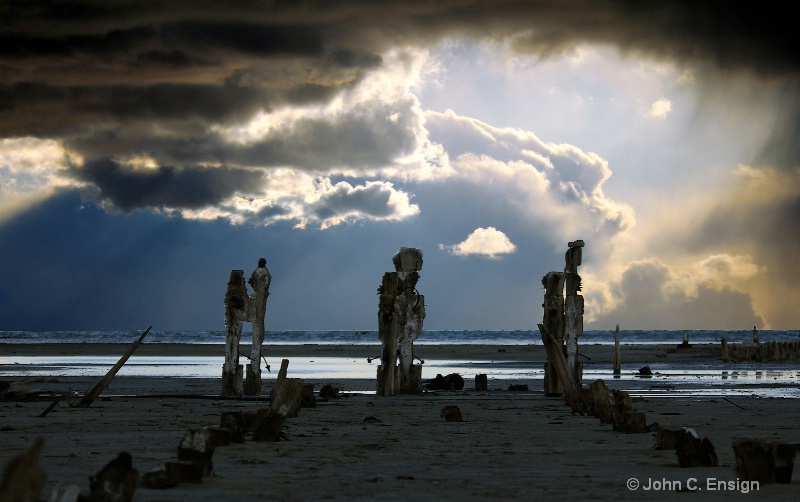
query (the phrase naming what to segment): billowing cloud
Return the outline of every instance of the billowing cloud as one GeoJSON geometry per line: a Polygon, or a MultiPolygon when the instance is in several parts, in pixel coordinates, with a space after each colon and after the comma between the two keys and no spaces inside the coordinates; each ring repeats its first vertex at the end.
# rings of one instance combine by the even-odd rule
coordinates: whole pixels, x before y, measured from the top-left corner
{"type": "MultiPolygon", "coordinates": [[[[800,210],[798,124],[800,67],[789,5],[765,7],[738,0],[723,3],[553,0],[299,3],[250,2],[225,5],[203,2],[77,0],[67,3],[0,3],[0,217],[5,229],[15,229],[12,218],[53,198],[62,209],[78,190],[109,218],[122,211],[140,223],[167,213],[191,228],[214,221],[289,229],[327,229],[319,238],[362,228],[350,222],[394,222],[378,242],[411,236],[429,243],[458,243],[450,251],[505,257],[491,265],[501,268],[524,254],[563,252],[564,242],[584,238],[588,320],[640,323],[700,323],[729,313],[730,326],[779,319],[784,325],[797,324],[797,263],[800,210]],[[450,92],[464,89],[447,81],[445,73],[464,58],[429,62],[429,51],[466,41],[490,48],[463,80],[480,82],[486,69],[499,65],[530,77],[501,96],[490,86],[460,94],[462,101],[488,106],[503,99],[517,116],[542,114],[541,122],[490,120],[477,106],[466,112],[454,107],[424,108],[424,81],[436,79],[450,92]],[[602,87],[638,87],[626,78],[631,71],[659,75],[659,64],[673,76],[632,99],[602,93],[602,87]],[[571,66],[571,76],[537,73],[551,61],[571,66]],[[553,102],[548,112],[513,95],[540,95],[553,102]],[[576,77],[590,91],[553,90],[576,77]],[[666,129],[682,121],[712,126],[676,132],[666,129]],[[747,164],[733,181],[723,176],[737,163],[747,164]],[[621,54],[605,74],[603,53],[621,54]],[[620,174],[637,178],[638,184],[625,185],[620,174]],[[581,143],[589,130],[595,141],[581,143]]],[[[517,272],[495,277],[497,289],[511,290],[517,272]]]]}
{"type": "MultiPolygon", "coordinates": [[[[587,305],[588,321],[599,329],[610,329],[618,323],[623,329],[673,329],[682,325],[687,329],[745,329],[753,325],[764,326],[765,320],[754,308],[752,299],[748,292],[739,290],[719,280],[722,276],[677,273],[669,266],[657,260],[651,259],[630,263],[617,281],[605,285],[607,297],[605,305],[593,302],[587,305]]],[[[710,261],[729,264],[723,268],[730,274],[730,264],[738,260],[718,257],[710,261]]],[[[697,266],[703,268],[709,265],[707,261],[697,266]]],[[[748,274],[753,270],[745,270],[748,274]]]]}
{"type": "Polygon", "coordinates": [[[461,256],[467,256],[474,255],[491,259],[497,259],[502,255],[514,253],[517,248],[504,233],[493,227],[486,228],[476,228],[463,242],[450,246],[440,245],[441,249],[445,249],[454,255],[461,256]]]}

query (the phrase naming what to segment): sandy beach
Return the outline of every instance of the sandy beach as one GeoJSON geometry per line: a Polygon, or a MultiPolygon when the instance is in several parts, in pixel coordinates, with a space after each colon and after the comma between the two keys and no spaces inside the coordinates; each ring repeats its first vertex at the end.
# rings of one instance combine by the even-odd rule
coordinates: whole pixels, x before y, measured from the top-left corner
{"type": "MultiPolygon", "coordinates": [[[[489,376],[489,391],[475,391],[472,374],[465,374],[466,385],[462,391],[436,391],[417,396],[375,397],[373,379],[306,380],[318,389],[327,382],[343,389],[342,398],[323,401],[288,420],[287,440],[271,443],[249,441],[217,448],[213,455],[214,475],[197,484],[184,483],[166,490],[137,488],[136,501],[214,501],[242,497],[258,500],[485,500],[664,499],[686,496],[699,500],[745,499],[796,500],[800,497],[798,475],[791,484],[762,485],[751,491],[735,479],[732,439],[739,436],[760,436],[783,442],[800,442],[797,426],[798,399],[761,396],[756,390],[776,386],[798,388],[797,380],[774,382],[769,379],[703,383],[703,389],[722,388],[725,392],[680,393],[698,387],[697,380],[660,375],[648,379],[632,376],[632,368],[648,365],[655,367],[712,367],[737,372],[735,363],[721,363],[718,346],[698,345],[688,349],[657,345],[622,346],[623,378],[613,379],[610,374],[613,346],[589,345],[580,347],[590,374],[603,376],[609,387],[633,391],[635,408],[666,429],[690,427],[713,443],[719,460],[719,467],[680,468],[673,450],[656,450],[653,434],[620,434],[594,417],[573,414],[562,398],[543,396],[541,380],[503,380],[489,376]],[[459,406],[464,422],[446,422],[439,413],[447,405],[459,406]],[[528,384],[529,391],[508,391],[510,384],[528,384]]],[[[220,379],[131,377],[120,374],[89,408],[76,408],[66,398],[44,417],[39,417],[57,394],[81,395],[97,383],[97,377],[58,377],[39,379],[31,385],[37,399],[6,399],[0,403],[0,465],[29,448],[38,437],[45,438],[41,462],[47,477],[45,495],[54,487],[73,484],[88,490],[88,478],[124,450],[130,454],[141,475],[176,457],[177,446],[187,429],[218,425],[221,412],[267,408],[268,398],[218,399],[220,379]]],[[[419,346],[425,358],[529,365],[539,371],[546,358],[542,346],[419,346]]],[[[0,365],[7,365],[15,356],[70,355],[121,355],[125,345],[68,344],[43,346],[19,344],[0,347],[0,365]]],[[[289,374],[292,378],[292,358],[321,356],[365,358],[377,355],[372,346],[269,346],[270,354],[290,360],[289,374]]],[[[136,354],[219,356],[221,346],[144,344],[136,354]]],[[[765,373],[777,366],[780,371],[797,370],[795,363],[761,363],[765,373]]],[[[274,383],[275,372],[265,375],[264,394],[274,383]]]]}

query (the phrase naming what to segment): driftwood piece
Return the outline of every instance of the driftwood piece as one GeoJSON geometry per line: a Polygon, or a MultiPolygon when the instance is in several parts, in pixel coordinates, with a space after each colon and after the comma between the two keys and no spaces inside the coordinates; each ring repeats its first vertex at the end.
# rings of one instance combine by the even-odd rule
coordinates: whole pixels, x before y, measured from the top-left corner
{"type": "Polygon", "coordinates": [[[447,406],[443,407],[440,413],[440,417],[445,418],[445,422],[464,422],[463,417],[461,411],[458,406],[452,405],[447,406]]]}
{"type": "Polygon", "coordinates": [[[796,454],[796,449],[794,445],[769,441],[763,438],[738,437],[733,440],[733,447],[736,459],[735,472],[737,477],[749,481],[756,481],[763,484],[778,483],[791,483],[794,459],[796,454]]]}
{"type": "Polygon", "coordinates": [[[6,502],[34,502],[40,500],[40,493],[45,483],[45,474],[39,462],[39,456],[43,448],[44,442],[43,438],[37,438],[31,448],[25,452],[10,459],[5,467],[0,485],[0,500],[6,502]]]}
{"type": "Polygon", "coordinates": [[[113,379],[117,373],[133,353],[137,349],[153,326],[149,326],[141,335],[137,341],[133,343],[125,353],[119,360],[107,373],[95,387],[81,399],[76,406],[79,407],[89,407],[95,399],[102,393],[113,379]]]}
{"type": "Polygon", "coordinates": [[[139,478],[139,473],[132,465],[132,458],[130,454],[122,452],[95,475],[90,477],[90,502],[129,502],[133,500],[134,495],[139,478]]]}
{"type": "Polygon", "coordinates": [[[574,413],[578,413],[583,416],[589,411],[590,405],[583,400],[583,396],[579,386],[575,381],[573,373],[569,369],[561,347],[562,346],[552,335],[548,333],[543,325],[539,324],[538,326],[547,355],[549,365],[553,367],[560,383],[564,391],[564,395],[568,404],[574,413]]]}

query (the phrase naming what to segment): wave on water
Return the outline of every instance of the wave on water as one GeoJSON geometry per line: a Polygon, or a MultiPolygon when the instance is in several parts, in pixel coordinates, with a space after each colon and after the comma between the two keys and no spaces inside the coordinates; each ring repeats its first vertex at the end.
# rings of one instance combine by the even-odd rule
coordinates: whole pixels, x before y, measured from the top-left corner
{"type": "MultiPolygon", "coordinates": [[[[422,336],[414,343],[421,345],[451,345],[458,344],[481,345],[542,345],[538,331],[528,330],[423,330],[422,336]]],[[[620,340],[622,344],[676,344],[682,342],[686,333],[690,343],[701,344],[720,343],[724,337],[729,343],[741,343],[754,340],[752,330],[620,330],[620,340]]],[[[119,331],[0,331],[0,344],[94,343],[133,343],[142,332],[117,330],[119,331]]],[[[304,330],[268,331],[265,335],[265,343],[287,345],[319,344],[342,345],[380,345],[376,330],[304,330]]],[[[165,331],[151,330],[145,341],[149,343],[204,344],[223,344],[227,335],[224,330],[198,331],[165,331]]],[[[758,330],[760,342],[782,342],[795,341],[800,338],[800,330],[758,330]]],[[[615,330],[586,330],[580,338],[580,344],[614,344],[615,330]]],[[[244,331],[240,342],[247,343],[252,333],[244,331]]]]}

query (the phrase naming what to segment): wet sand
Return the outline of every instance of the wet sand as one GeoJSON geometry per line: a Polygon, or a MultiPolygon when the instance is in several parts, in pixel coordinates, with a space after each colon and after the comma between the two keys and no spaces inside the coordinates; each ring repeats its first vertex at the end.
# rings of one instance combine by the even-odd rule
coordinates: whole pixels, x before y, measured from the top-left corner
{"type": "MultiPolygon", "coordinates": [[[[349,391],[342,397],[302,409],[299,416],[288,420],[288,440],[272,443],[247,442],[218,448],[214,454],[214,475],[197,484],[183,484],[167,490],[137,489],[136,501],[214,501],[248,497],[257,500],[508,500],[642,499],[671,500],[680,495],[707,500],[747,499],[796,500],[800,495],[800,478],[789,485],[763,485],[745,496],[743,484],[735,485],[733,437],[760,436],[787,442],[800,442],[797,426],[798,399],[751,397],[747,385],[727,384],[744,391],[734,397],[650,395],[634,398],[634,407],[665,428],[691,427],[714,444],[720,467],[679,468],[674,451],[655,450],[652,434],[621,434],[593,417],[573,415],[560,397],[544,397],[540,381],[504,381],[490,378],[489,391],[476,391],[468,378],[464,391],[437,391],[418,396],[379,397],[358,391],[374,391],[374,379],[331,382],[321,378],[315,384],[333,383],[349,391]],[[465,422],[446,422],[439,414],[447,404],[460,407],[465,422]],[[719,481],[733,481],[733,490],[708,490],[719,481]],[[510,383],[530,385],[528,392],[507,391],[510,383]],[[633,478],[641,485],[634,491],[627,486],[633,478]]],[[[220,379],[132,377],[117,376],[102,397],[87,408],[71,407],[67,398],[43,418],[39,416],[50,403],[46,393],[71,393],[78,397],[97,383],[97,377],[65,377],[35,381],[31,388],[42,390],[42,401],[0,401],[0,466],[43,436],[45,444],[41,461],[47,476],[47,489],[73,484],[88,490],[88,479],[123,450],[133,455],[133,465],[143,474],[176,457],[177,446],[187,429],[219,424],[220,411],[264,409],[268,399],[218,399],[220,379]]],[[[505,362],[530,361],[538,370],[545,359],[542,346],[420,346],[416,350],[422,357],[505,362]]],[[[694,363],[720,365],[718,346],[696,346],[686,350],[670,346],[623,346],[622,359],[627,368],[649,365],[686,366],[694,363]]],[[[51,346],[12,345],[0,347],[3,364],[15,355],[121,355],[125,345],[70,345],[51,346]]],[[[324,353],[339,357],[373,357],[376,347],[307,345],[269,348],[275,358],[310,357],[324,353]]],[[[143,345],[136,354],[219,356],[221,346],[143,345]]],[[[612,346],[591,345],[580,347],[588,366],[611,367],[612,346]]],[[[627,378],[606,380],[610,387],[641,387],[681,383],[627,378]]],[[[265,394],[274,382],[265,380],[265,394]]],[[[762,363],[764,371],[775,365],[762,363]]]]}

